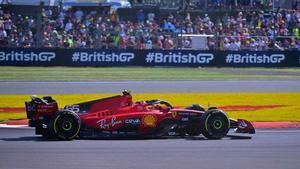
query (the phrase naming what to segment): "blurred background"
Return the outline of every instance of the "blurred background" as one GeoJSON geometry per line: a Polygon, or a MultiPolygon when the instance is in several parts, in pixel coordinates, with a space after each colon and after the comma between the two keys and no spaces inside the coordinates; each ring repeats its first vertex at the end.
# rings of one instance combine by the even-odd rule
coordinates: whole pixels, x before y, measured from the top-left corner
{"type": "Polygon", "coordinates": [[[0,48],[83,48],[106,49],[189,49],[238,51],[243,50],[259,51],[274,50],[299,50],[300,40],[300,0],[294,0],[127,0],[21,0],[0,0],[0,48]]]}

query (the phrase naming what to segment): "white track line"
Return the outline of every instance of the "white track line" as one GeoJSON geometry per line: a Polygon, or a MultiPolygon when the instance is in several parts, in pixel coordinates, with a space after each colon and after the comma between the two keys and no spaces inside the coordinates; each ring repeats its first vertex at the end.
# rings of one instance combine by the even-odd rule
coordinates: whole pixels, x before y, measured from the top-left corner
{"type": "Polygon", "coordinates": [[[10,125],[4,124],[0,124],[0,128],[30,128],[26,125],[10,125]]]}

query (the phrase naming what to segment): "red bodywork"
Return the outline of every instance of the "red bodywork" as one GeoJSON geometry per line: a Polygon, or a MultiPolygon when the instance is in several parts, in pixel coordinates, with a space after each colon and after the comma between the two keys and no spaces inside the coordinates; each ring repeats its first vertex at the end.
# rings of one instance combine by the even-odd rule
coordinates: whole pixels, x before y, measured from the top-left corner
{"type": "MultiPolygon", "coordinates": [[[[133,103],[131,95],[125,95],[121,96],[116,96],[105,100],[93,101],[94,103],[89,107],[85,110],[79,110],[78,113],[80,116],[81,122],[87,126],[91,127],[98,130],[114,132],[112,131],[122,131],[122,127],[124,127],[124,124],[139,124],[137,132],[141,134],[146,134],[152,131],[156,127],[164,121],[168,120],[173,121],[180,121],[182,118],[181,114],[187,113],[195,117],[200,117],[203,112],[196,111],[184,109],[171,109],[165,106],[153,105],[155,106],[150,105],[145,102],[141,102],[133,103]]],[[[64,107],[68,110],[74,111],[73,107],[83,107],[81,106],[88,103],[84,103],[64,107]]]]}
{"type": "MultiPolygon", "coordinates": [[[[66,106],[62,111],[69,111],[78,114],[81,122],[81,134],[86,135],[91,135],[95,133],[95,131],[100,133],[119,134],[123,133],[124,134],[149,135],[162,135],[171,130],[176,126],[176,129],[186,129],[197,126],[200,118],[205,111],[186,109],[182,109],[174,108],[164,101],[152,100],[152,103],[159,103],[157,104],[151,104],[151,101],[142,101],[134,103],[132,100],[132,96],[128,93],[124,93],[122,95],[76,104],[66,106]]],[[[43,126],[47,126],[49,121],[54,114],[59,111],[57,103],[51,98],[51,102],[44,99],[40,99],[37,101],[26,102],[27,115],[30,120],[30,126],[38,128],[38,127],[43,128],[43,126]]],[[[240,132],[249,132],[249,129],[254,129],[250,122],[243,120],[236,121],[231,119],[230,122],[231,128],[238,128],[240,132]],[[244,124],[239,129],[240,123],[244,124]]],[[[46,131],[38,130],[37,134],[40,134],[46,131]]]]}

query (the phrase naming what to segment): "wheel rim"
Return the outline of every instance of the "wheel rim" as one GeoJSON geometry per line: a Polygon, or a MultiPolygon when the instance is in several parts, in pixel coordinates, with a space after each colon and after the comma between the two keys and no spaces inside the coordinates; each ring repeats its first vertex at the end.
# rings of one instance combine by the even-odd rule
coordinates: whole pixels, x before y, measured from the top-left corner
{"type": "Polygon", "coordinates": [[[222,121],[217,119],[218,120],[214,120],[213,125],[214,128],[218,130],[219,129],[223,127],[223,125],[222,121]]]}
{"type": "Polygon", "coordinates": [[[210,114],[212,115],[208,115],[206,119],[206,130],[208,133],[209,137],[214,138],[220,138],[224,137],[227,133],[229,128],[229,121],[226,121],[227,117],[221,114],[210,114]]]}
{"type": "Polygon", "coordinates": [[[78,133],[80,129],[80,125],[75,117],[72,116],[68,114],[64,114],[57,116],[57,117],[54,122],[54,131],[57,137],[61,139],[71,139],[75,137],[78,133]]]}
{"type": "Polygon", "coordinates": [[[208,130],[213,133],[218,134],[223,133],[224,130],[226,130],[225,123],[226,123],[222,117],[220,116],[213,116],[208,120],[208,124],[209,128],[208,126],[209,129],[208,130]]]}
{"type": "Polygon", "coordinates": [[[64,121],[62,125],[62,129],[65,131],[67,131],[71,130],[73,125],[72,124],[70,121],[64,121]]]}

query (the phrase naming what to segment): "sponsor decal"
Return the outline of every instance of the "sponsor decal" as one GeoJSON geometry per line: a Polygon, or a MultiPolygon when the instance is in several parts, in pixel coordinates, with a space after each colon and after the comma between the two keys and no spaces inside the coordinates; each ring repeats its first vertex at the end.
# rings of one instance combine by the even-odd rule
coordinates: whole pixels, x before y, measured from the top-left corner
{"type": "Polygon", "coordinates": [[[102,119],[97,122],[98,123],[100,128],[103,129],[111,129],[109,128],[116,126],[114,125],[122,124],[122,121],[118,120],[117,119],[116,117],[112,117],[111,120],[102,119]]]}
{"type": "Polygon", "coordinates": [[[28,112],[32,112],[36,111],[36,107],[35,104],[28,103],[27,105],[26,103],[26,107],[28,112]]]}
{"type": "Polygon", "coordinates": [[[124,132],[127,134],[132,134],[130,135],[137,134],[137,132],[136,132],[124,132]]]}
{"type": "Polygon", "coordinates": [[[238,129],[239,128],[243,129],[247,127],[247,125],[244,120],[240,120],[242,121],[239,123],[238,129]]]}
{"type": "Polygon", "coordinates": [[[80,106],[78,105],[69,105],[65,107],[65,111],[66,110],[72,111],[76,113],[80,112],[80,106]]]}
{"type": "Polygon", "coordinates": [[[249,66],[264,67],[268,66],[285,67],[300,67],[300,56],[299,51],[239,51],[235,52],[229,51],[208,51],[186,50],[149,50],[145,51],[135,50],[129,50],[81,49],[70,49],[66,50],[56,49],[36,49],[30,48],[26,49],[18,48],[3,48],[0,52],[0,65],[7,65],[45,66],[104,66],[108,64],[117,66],[127,64],[138,66],[153,66],[157,65],[166,66],[172,66],[177,65],[194,67],[195,66],[210,66],[225,67],[236,66],[245,67],[249,66]]]}
{"type": "Polygon", "coordinates": [[[11,51],[7,53],[5,52],[0,52],[0,62],[3,61],[8,61],[25,62],[49,62],[53,60],[56,56],[57,55],[53,52],[31,52],[17,51],[19,52],[13,51],[11,51]]]}
{"type": "Polygon", "coordinates": [[[122,62],[126,63],[131,62],[131,60],[135,58],[135,54],[133,53],[128,53],[126,52],[117,54],[113,52],[106,52],[102,51],[104,52],[74,52],[72,55],[72,61],[75,62],[122,62]]]}
{"type": "Polygon", "coordinates": [[[140,111],[144,110],[144,107],[142,106],[137,106],[137,110],[140,111]]]}
{"type": "Polygon", "coordinates": [[[226,63],[246,63],[263,64],[268,63],[277,64],[281,63],[284,59],[285,61],[285,55],[283,54],[274,54],[268,55],[264,54],[262,55],[252,54],[248,54],[248,53],[244,55],[238,54],[228,54],[225,59],[226,61],[226,63]]]}
{"type": "Polygon", "coordinates": [[[179,112],[178,114],[181,116],[189,116],[189,113],[187,112],[179,112]]]}
{"type": "Polygon", "coordinates": [[[182,117],[181,121],[189,121],[189,118],[187,117],[182,117]]]}
{"type": "Polygon", "coordinates": [[[122,107],[127,105],[127,103],[125,102],[121,102],[120,105],[122,107]]]}
{"type": "Polygon", "coordinates": [[[178,114],[181,116],[197,116],[198,114],[197,113],[187,112],[179,112],[178,114]]]}
{"type": "Polygon", "coordinates": [[[138,125],[142,122],[141,121],[139,118],[134,118],[130,119],[125,119],[124,122],[125,124],[138,125]]]}
{"type": "Polygon", "coordinates": [[[175,118],[176,118],[177,114],[177,112],[172,112],[172,117],[175,118]]]}
{"type": "Polygon", "coordinates": [[[147,115],[146,115],[143,117],[143,121],[144,125],[152,127],[156,126],[156,117],[153,115],[149,114],[147,115]]]}
{"type": "Polygon", "coordinates": [[[175,136],[176,134],[176,132],[175,132],[171,131],[173,132],[168,132],[168,135],[171,136],[175,136]]]}
{"type": "Polygon", "coordinates": [[[200,53],[196,54],[188,53],[184,53],[184,54],[180,52],[174,53],[176,52],[170,52],[167,54],[162,53],[158,52],[150,52],[147,54],[145,59],[147,63],[175,63],[179,64],[184,63],[188,63],[186,64],[193,63],[208,64],[214,59],[214,55],[211,53],[200,53]]]}

